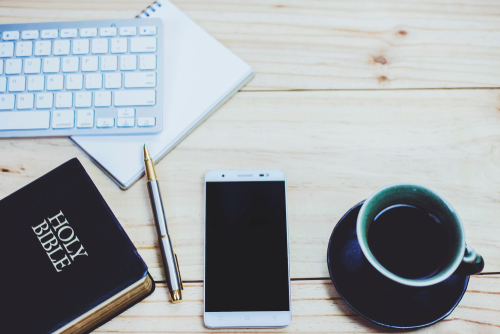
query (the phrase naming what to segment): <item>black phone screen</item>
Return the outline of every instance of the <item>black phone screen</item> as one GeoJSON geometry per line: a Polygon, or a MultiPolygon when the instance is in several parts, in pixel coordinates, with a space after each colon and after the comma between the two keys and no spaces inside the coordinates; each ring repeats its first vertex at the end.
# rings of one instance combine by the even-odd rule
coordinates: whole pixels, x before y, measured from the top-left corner
{"type": "Polygon", "coordinates": [[[205,255],[205,312],[257,311],[289,311],[289,285],[285,185],[285,181],[252,181],[250,182],[206,182],[206,222],[205,255]]]}

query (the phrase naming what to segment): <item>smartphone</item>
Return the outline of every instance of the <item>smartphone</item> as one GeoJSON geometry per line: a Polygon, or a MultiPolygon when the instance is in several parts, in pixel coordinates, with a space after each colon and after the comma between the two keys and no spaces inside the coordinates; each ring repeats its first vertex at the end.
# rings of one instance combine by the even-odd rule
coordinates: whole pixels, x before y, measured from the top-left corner
{"type": "Polygon", "coordinates": [[[207,328],[231,328],[284,327],[291,323],[291,303],[288,230],[286,195],[286,176],[283,170],[275,169],[260,169],[258,170],[210,170],[205,175],[205,249],[204,272],[204,323],[207,328]]]}

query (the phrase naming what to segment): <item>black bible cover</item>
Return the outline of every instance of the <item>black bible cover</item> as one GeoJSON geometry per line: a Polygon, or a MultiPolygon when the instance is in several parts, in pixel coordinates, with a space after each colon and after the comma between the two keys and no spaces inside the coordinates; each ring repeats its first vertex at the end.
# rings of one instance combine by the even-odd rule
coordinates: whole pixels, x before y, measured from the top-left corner
{"type": "MultiPolygon", "coordinates": [[[[52,333],[89,311],[104,303],[111,297],[147,276],[148,268],[79,161],[75,158],[65,163],[21,189],[0,201],[0,280],[2,292],[0,302],[0,333],[52,333]]],[[[142,299],[154,291],[154,281],[151,290],[142,299]]]]}

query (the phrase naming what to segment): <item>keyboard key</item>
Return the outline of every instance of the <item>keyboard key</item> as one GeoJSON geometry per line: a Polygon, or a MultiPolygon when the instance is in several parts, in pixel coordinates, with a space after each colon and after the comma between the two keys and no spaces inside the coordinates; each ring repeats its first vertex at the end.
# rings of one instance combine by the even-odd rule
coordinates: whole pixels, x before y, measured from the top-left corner
{"type": "Polygon", "coordinates": [[[108,39],[98,38],[92,40],[92,54],[104,54],[108,52],[108,39]]]}
{"type": "Polygon", "coordinates": [[[27,57],[32,55],[33,42],[17,42],[16,45],[16,56],[19,57],[27,57]]]}
{"type": "Polygon", "coordinates": [[[131,38],[130,40],[131,44],[130,48],[130,52],[135,53],[152,52],[156,52],[156,46],[157,42],[156,37],[139,37],[135,38],[131,38]]]}
{"type": "Polygon", "coordinates": [[[102,88],[102,74],[86,74],[85,77],[85,88],[88,89],[98,89],[102,88]]]}
{"type": "Polygon", "coordinates": [[[90,109],[82,109],[77,111],[77,128],[93,128],[94,126],[94,110],[90,109]]]}
{"type": "MultiPolygon", "coordinates": [[[[7,82],[7,78],[5,77],[0,77],[0,92],[5,92],[6,90],[7,82]]],[[[0,95],[0,96],[4,96],[2,95],[0,95]]]]}
{"type": "Polygon", "coordinates": [[[154,117],[138,117],[137,119],[137,123],[139,127],[148,127],[155,126],[156,124],[156,118],[154,117]]]}
{"type": "Polygon", "coordinates": [[[126,53],[127,51],[127,39],[125,38],[114,38],[112,39],[111,40],[111,53],[126,53]]]}
{"type": "Polygon", "coordinates": [[[72,45],[73,43],[73,49],[72,51],[74,55],[79,55],[88,54],[89,52],[89,40],[87,39],[76,39],[78,40],[73,40],[72,45]]]}
{"type": "Polygon", "coordinates": [[[109,73],[105,74],[105,88],[108,89],[117,88],[121,88],[122,74],[120,73],[109,73]]]}
{"type": "Polygon", "coordinates": [[[121,56],[120,59],[120,70],[134,70],[138,67],[136,65],[137,59],[138,58],[134,55],[128,55],[124,56],[121,56]]]}
{"type": "Polygon", "coordinates": [[[129,117],[127,118],[117,118],[117,127],[131,127],[135,126],[135,118],[133,117],[129,117]]]}
{"type": "Polygon", "coordinates": [[[17,97],[17,109],[33,109],[34,105],[34,94],[30,93],[28,94],[18,94],[17,97]]]}
{"type": "Polygon", "coordinates": [[[17,92],[24,91],[25,89],[25,80],[26,80],[25,76],[12,76],[10,77],[9,78],[9,82],[8,87],[10,92],[17,92]]]}
{"type": "Polygon", "coordinates": [[[77,37],[77,29],[62,29],[61,32],[61,38],[72,38],[77,37]]]}
{"type": "Polygon", "coordinates": [[[135,27],[121,27],[120,30],[120,35],[123,36],[135,36],[136,34],[137,28],[135,27]]]}
{"type": "Polygon", "coordinates": [[[19,38],[19,31],[5,31],[4,33],[3,31],[2,39],[7,41],[8,40],[18,40],[19,38]]]}
{"type": "Polygon", "coordinates": [[[54,73],[59,72],[60,63],[60,59],[58,58],[53,57],[51,58],[44,58],[43,61],[43,72],[46,73],[54,73]]]}
{"type": "Polygon", "coordinates": [[[66,57],[62,58],[62,72],[77,72],[79,67],[79,57],[66,57]]]}
{"type": "Polygon", "coordinates": [[[142,90],[138,90],[116,91],[114,94],[114,106],[152,106],[156,104],[156,90],[142,90]]]}
{"type": "Polygon", "coordinates": [[[114,127],[114,118],[97,118],[96,121],[96,126],[99,128],[105,128],[114,127]]]}
{"type": "Polygon", "coordinates": [[[113,71],[117,70],[117,56],[102,56],[101,59],[101,71],[113,71]]]}
{"type": "MultiPolygon", "coordinates": [[[[0,110],[10,110],[14,109],[15,94],[3,94],[1,95],[0,96],[0,110]]],[[[0,113],[1,116],[4,113],[0,113]]],[[[0,121],[0,125],[1,127],[1,123],[0,121]]]]}
{"type": "Polygon", "coordinates": [[[92,72],[97,71],[98,67],[98,57],[96,56],[90,56],[86,57],[82,57],[82,72],[92,72]]]}
{"type": "Polygon", "coordinates": [[[144,70],[152,70],[156,69],[156,55],[151,55],[147,54],[149,55],[140,55],[139,58],[139,69],[144,70]]]}
{"type": "Polygon", "coordinates": [[[28,79],[28,91],[40,91],[44,90],[45,77],[41,75],[37,76],[29,76],[28,79]]]}
{"type": "Polygon", "coordinates": [[[52,90],[62,90],[63,88],[63,75],[51,75],[47,76],[47,90],[51,91],[52,90]]]}
{"type": "Polygon", "coordinates": [[[35,55],[38,56],[46,56],[51,54],[51,48],[52,46],[51,41],[36,41],[35,44],[35,55]]]}
{"type": "Polygon", "coordinates": [[[67,128],[73,128],[74,126],[74,110],[58,110],[53,112],[52,123],[52,128],[56,129],[67,128]]]}
{"type": "Polygon", "coordinates": [[[111,106],[111,91],[99,91],[94,94],[94,106],[97,107],[107,107],[111,106]]]}
{"type": "Polygon", "coordinates": [[[79,92],[75,93],[75,107],[90,107],[91,105],[92,97],[92,93],[90,92],[79,92]]]}
{"type": "Polygon", "coordinates": [[[120,108],[118,109],[117,110],[117,117],[120,118],[126,118],[135,117],[135,108],[120,108]]]}
{"type": "Polygon", "coordinates": [[[66,78],[66,89],[69,90],[79,90],[83,88],[83,75],[81,74],[74,74],[72,75],[67,75],[66,78]]]}
{"type": "Polygon", "coordinates": [[[41,67],[41,59],[39,58],[29,58],[25,60],[24,61],[24,73],[28,74],[39,73],[40,73],[41,67]]]}
{"type": "Polygon", "coordinates": [[[56,29],[48,29],[46,30],[42,30],[41,33],[41,38],[44,39],[54,39],[58,37],[58,30],[56,29]]]}
{"type": "Polygon", "coordinates": [[[80,29],[80,37],[93,37],[97,36],[97,28],[83,28],[85,29],[80,29]]]}
{"type": "Polygon", "coordinates": [[[6,42],[4,43],[0,43],[0,57],[12,57],[14,53],[14,43],[12,42],[6,42]]]}
{"type": "Polygon", "coordinates": [[[39,34],[38,30],[25,30],[27,31],[22,31],[21,36],[23,40],[34,40],[38,39],[39,34]]]}
{"type": "Polygon", "coordinates": [[[49,75],[45,78],[47,78],[47,90],[62,90],[63,88],[63,76],[61,75],[49,75]]]}
{"type": "Polygon", "coordinates": [[[9,59],[4,62],[6,62],[5,71],[6,74],[20,74],[22,71],[22,60],[20,59],[9,59]]]}
{"type": "Polygon", "coordinates": [[[56,98],[55,107],[58,108],[68,108],[72,107],[72,93],[64,92],[59,92],[61,93],[56,93],[56,98]]]}
{"type": "Polygon", "coordinates": [[[135,72],[133,73],[125,73],[124,88],[150,88],[156,86],[156,73],[152,72],[140,73],[135,72]]]}
{"type": "MultiPolygon", "coordinates": [[[[48,129],[50,120],[50,111],[17,111],[13,112],[0,112],[0,130],[19,130],[42,129],[48,129]]],[[[0,100],[0,109],[1,107],[1,98],[0,100]]]]}
{"type": "Polygon", "coordinates": [[[107,27],[105,28],[100,28],[99,31],[100,36],[104,37],[115,36],[117,35],[117,28],[115,27],[107,27]]]}
{"type": "Polygon", "coordinates": [[[144,26],[139,28],[139,34],[142,35],[156,35],[157,31],[157,27],[155,26],[144,26]]]}
{"type": "Polygon", "coordinates": [[[68,55],[70,52],[70,41],[68,40],[57,40],[55,41],[54,42],[54,49],[53,54],[56,55],[68,55]]]}
{"type": "Polygon", "coordinates": [[[39,93],[37,94],[36,95],[36,108],[39,109],[47,109],[52,108],[53,104],[53,94],[51,93],[39,93]]]}

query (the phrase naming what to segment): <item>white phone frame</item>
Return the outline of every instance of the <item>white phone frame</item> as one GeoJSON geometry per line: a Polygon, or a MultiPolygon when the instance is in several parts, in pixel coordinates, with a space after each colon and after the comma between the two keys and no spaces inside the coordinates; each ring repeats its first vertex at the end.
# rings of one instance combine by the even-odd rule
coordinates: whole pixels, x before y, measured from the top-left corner
{"type": "MultiPolygon", "coordinates": [[[[273,181],[285,181],[285,199],[286,221],[287,243],[288,278],[289,292],[289,311],[261,311],[241,312],[237,311],[233,312],[205,312],[205,290],[206,286],[205,277],[205,270],[206,246],[204,246],[204,305],[203,313],[205,326],[209,328],[269,328],[284,327],[289,325],[291,321],[291,299],[290,266],[289,236],[288,225],[288,216],[286,196],[286,175],[284,171],[280,169],[245,169],[241,170],[210,170],[206,172],[205,177],[205,239],[206,237],[206,182],[215,182],[256,181],[260,182],[273,181]]],[[[261,301],[265,303],[265,297],[261,301]]]]}

